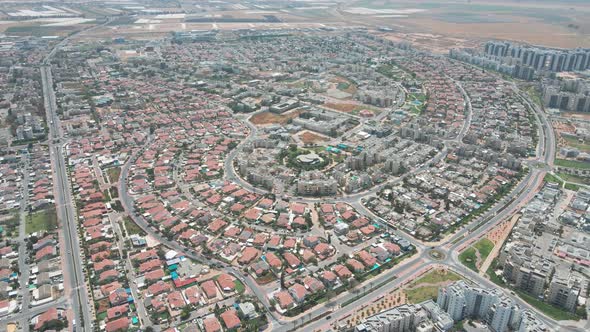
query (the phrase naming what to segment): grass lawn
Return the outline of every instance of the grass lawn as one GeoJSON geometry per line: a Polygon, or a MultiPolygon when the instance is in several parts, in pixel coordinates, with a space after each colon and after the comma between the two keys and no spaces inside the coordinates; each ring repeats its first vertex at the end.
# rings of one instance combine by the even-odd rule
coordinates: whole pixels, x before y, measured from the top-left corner
{"type": "Polygon", "coordinates": [[[132,221],[130,217],[128,217],[128,216],[124,218],[125,226],[127,233],[128,236],[136,234],[142,236],[146,235],[145,234],[145,233],[136,223],[132,221]]]}
{"type": "Polygon", "coordinates": [[[497,258],[495,258],[490,265],[486,273],[489,277],[491,281],[498,285],[502,287],[506,286],[500,276],[496,275],[495,271],[497,268],[497,258]]]}
{"type": "Polygon", "coordinates": [[[426,274],[414,282],[413,284],[417,285],[424,284],[433,284],[448,281],[455,281],[463,279],[458,275],[451,271],[435,270],[426,274]]]}
{"type": "Polygon", "coordinates": [[[480,254],[480,258],[482,262],[488,257],[492,250],[493,250],[494,246],[493,242],[486,238],[483,238],[474,245],[474,247],[478,250],[480,254]]]}
{"type": "Polygon", "coordinates": [[[240,281],[239,280],[235,280],[234,282],[235,286],[235,289],[238,294],[240,294],[244,293],[245,289],[245,288],[244,284],[240,281]]]}
{"type": "Polygon", "coordinates": [[[416,94],[409,94],[408,100],[417,100],[423,103],[427,100],[427,98],[425,94],[418,93],[416,94]]]}
{"type": "Polygon", "coordinates": [[[479,271],[476,265],[477,260],[477,256],[476,249],[479,254],[480,259],[482,262],[487,258],[494,247],[494,245],[488,238],[483,238],[476,243],[472,246],[462,252],[459,256],[459,258],[463,265],[464,265],[475,271],[479,271]]]}
{"type": "Polygon", "coordinates": [[[515,293],[522,299],[529,304],[538,309],[550,317],[557,320],[578,320],[581,318],[574,314],[563,310],[548,303],[542,301],[526,293],[519,290],[515,290],[515,293]]]}
{"type": "Polygon", "coordinates": [[[469,247],[469,248],[463,251],[459,256],[459,258],[462,264],[475,271],[478,271],[476,264],[477,258],[476,253],[476,249],[472,247],[469,247]]]}
{"type": "Polygon", "coordinates": [[[570,160],[562,159],[555,159],[555,165],[558,166],[573,168],[584,169],[590,169],[590,163],[579,161],[570,160]]]}
{"type": "Polygon", "coordinates": [[[350,87],[350,83],[346,82],[339,82],[337,85],[337,89],[343,91],[344,91],[350,87]]]}
{"type": "Polygon", "coordinates": [[[402,70],[393,65],[385,64],[377,68],[377,72],[381,73],[381,74],[394,80],[400,80],[403,75],[404,74],[402,70]]]}
{"type": "Polygon", "coordinates": [[[536,89],[532,87],[529,87],[525,89],[527,93],[532,100],[533,102],[542,107],[544,104],[541,96],[537,90],[536,92],[536,89]]]}
{"type": "Polygon", "coordinates": [[[418,287],[413,289],[405,290],[407,297],[409,303],[419,303],[425,301],[429,299],[437,299],[439,286],[424,286],[422,287],[418,287]]]}
{"type": "Polygon", "coordinates": [[[121,172],[121,168],[119,167],[114,167],[112,168],[108,168],[107,171],[107,175],[110,183],[114,183],[118,182],[119,177],[121,172]]]}
{"type": "Polygon", "coordinates": [[[574,191],[578,191],[580,188],[580,186],[570,183],[568,183],[563,187],[566,189],[574,191]]]}
{"type": "Polygon", "coordinates": [[[57,227],[57,216],[55,208],[50,208],[45,210],[39,211],[27,216],[26,221],[26,233],[29,234],[36,232],[55,230],[57,227]]]}
{"type": "Polygon", "coordinates": [[[583,152],[590,152],[590,143],[587,143],[581,142],[574,138],[570,137],[562,136],[562,137],[567,143],[567,145],[578,149],[583,152]]]}
{"type": "Polygon", "coordinates": [[[560,185],[561,186],[563,185],[563,181],[562,181],[553,175],[549,173],[546,173],[545,178],[544,176],[544,181],[550,183],[556,183],[560,185]]]}
{"type": "Polygon", "coordinates": [[[97,313],[96,319],[97,317],[97,321],[101,321],[107,318],[107,313],[108,312],[104,311],[102,312],[98,314],[97,313]]]}
{"type": "Polygon", "coordinates": [[[572,175],[564,173],[558,173],[558,176],[564,180],[564,181],[569,182],[583,184],[590,185],[590,178],[587,178],[575,175],[572,175]]]}
{"type": "Polygon", "coordinates": [[[460,280],[463,278],[451,271],[446,271],[437,269],[427,273],[412,283],[410,287],[418,286],[414,288],[405,290],[404,291],[407,296],[410,303],[418,303],[430,299],[436,299],[438,294],[438,290],[440,286],[435,284],[460,280]]]}

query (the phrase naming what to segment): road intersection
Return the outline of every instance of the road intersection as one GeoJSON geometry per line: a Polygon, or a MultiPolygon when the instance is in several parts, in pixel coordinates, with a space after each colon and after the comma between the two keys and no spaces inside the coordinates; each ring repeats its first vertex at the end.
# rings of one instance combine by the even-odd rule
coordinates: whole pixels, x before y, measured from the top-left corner
{"type": "MultiPolygon", "coordinates": [[[[294,318],[287,318],[269,310],[270,321],[275,331],[287,331],[304,326],[306,330],[322,329],[348,315],[361,305],[371,301],[376,295],[398,288],[411,280],[412,275],[399,275],[410,266],[417,271],[436,266],[448,268],[483,286],[497,288],[498,286],[462,265],[458,259],[458,251],[485,235],[489,230],[508,218],[531,199],[541,184],[547,168],[530,168],[527,175],[503,198],[481,216],[437,244],[423,243],[398,230],[392,230],[388,222],[375,215],[363,205],[363,200],[375,194],[384,186],[392,183],[383,183],[366,191],[342,197],[326,199],[301,198],[296,200],[309,203],[326,202],[346,202],[362,213],[370,216],[397,236],[408,240],[416,249],[416,254],[365,283],[372,285],[362,296],[349,292],[343,293],[333,299],[333,306],[319,306],[294,318]],[[430,253],[433,247],[444,255],[442,259],[434,259],[430,253]],[[341,308],[332,314],[333,307],[341,308]],[[324,319],[330,313],[330,319],[324,319]]],[[[66,241],[67,259],[66,265],[72,291],[72,306],[76,319],[85,332],[92,329],[92,319],[83,268],[80,258],[82,254],[78,237],[78,228],[71,190],[64,156],[63,137],[59,121],[49,61],[57,49],[67,43],[67,37],[51,51],[42,68],[43,90],[50,130],[50,144],[56,191],[56,202],[66,241]]],[[[135,211],[133,200],[129,192],[126,181],[130,168],[140,154],[151,146],[154,138],[150,137],[144,147],[134,152],[122,168],[119,189],[120,199],[125,211],[141,229],[165,246],[183,253],[190,258],[212,266],[216,266],[242,280],[268,309],[270,305],[266,291],[258,286],[252,278],[241,273],[238,268],[199,253],[175,241],[167,239],[135,211]]],[[[552,167],[555,151],[555,137],[545,114],[525,97],[521,96],[532,110],[539,125],[538,162],[552,167]]],[[[245,119],[250,130],[249,134],[225,159],[225,178],[253,192],[263,194],[267,192],[241,179],[234,169],[234,161],[240,147],[257,137],[257,127],[245,119]]],[[[426,171],[428,167],[444,159],[448,152],[450,145],[460,142],[469,129],[472,113],[469,97],[459,82],[455,82],[465,97],[467,114],[463,127],[455,138],[445,140],[445,144],[438,154],[423,166],[410,171],[406,176],[426,171]]],[[[559,323],[537,311],[521,299],[514,299],[523,307],[536,311],[547,325],[554,328],[560,327],[559,323]]]]}
{"type": "MultiPolygon", "coordinates": [[[[94,306],[89,299],[87,284],[82,261],[83,253],[81,245],[74,199],[71,188],[67,165],[65,159],[63,127],[61,127],[51,68],[51,60],[59,49],[68,43],[72,37],[81,33],[95,29],[109,23],[112,19],[108,19],[103,23],[80,31],[65,38],[54,46],[44,59],[40,69],[44,103],[49,130],[49,141],[50,155],[53,175],[56,209],[62,228],[63,247],[66,251],[66,260],[63,264],[65,272],[65,280],[69,280],[66,286],[66,294],[74,314],[73,331],[93,331],[93,310],[94,306]]],[[[28,317],[33,317],[29,312],[28,317]]]]}
{"type": "MultiPolygon", "coordinates": [[[[504,197],[481,216],[438,243],[423,243],[400,231],[392,230],[386,221],[375,215],[362,204],[364,199],[377,193],[384,183],[364,192],[337,198],[320,199],[314,198],[297,198],[297,200],[308,203],[327,202],[347,202],[360,212],[373,217],[375,221],[386,227],[394,234],[411,242],[417,250],[416,254],[365,283],[364,288],[370,285],[369,289],[361,297],[351,292],[346,292],[334,298],[330,306],[319,306],[296,317],[287,318],[270,311],[270,316],[274,331],[288,331],[305,326],[306,330],[323,330],[331,324],[347,316],[359,306],[371,301],[371,297],[397,288],[409,282],[412,275],[399,276],[410,264],[416,271],[435,266],[452,269],[466,278],[486,287],[500,288],[489,280],[462,265],[457,257],[459,251],[483,236],[490,230],[519,210],[534,197],[537,190],[542,184],[547,169],[532,167],[522,180],[504,197]],[[437,252],[442,253],[442,259],[436,259],[430,254],[435,245],[437,252]],[[347,308],[332,312],[335,307],[343,308],[343,304],[348,304],[347,308]],[[329,314],[330,320],[321,319],[329,314]]],[[[268,309],[269,305],[266,292],[262,289],[249,277],[243,277],[237,269],[225,263],[202,255],[176,242],[165,239],[141,216],[135,213],[133,200],[129,194],[126,181],[130,167],[139,154],[149,147],[153,138],[150,138],[145,147],[135,152],[122,169],[119,191],[123,206],[141,228],[163,244],[205,264],[221,266],[224,271],[234,274],[244,281],[253,292],[268,309]]],[[[539,123],[538,162],[549,165],[553,163],[555,144],[555,138],[544,114],[540,109],[523,97],[525,101],[535,113],[535,117],[539,123]]],[[[254,139],[257,133],[257,127],[246,120],[250,133],[237,147],[229,153],[225,161],[225,179],[236,183],[253,192],[264,194],[268,191],[253,186],[235,173],[234,160],[240,147],[254,139]]],[[[460,83],[456,82],[466,101],[467,118],[457,137],[445,141],[445,146],[436,156],[423,166],[410,172],[414,174],[424,172],[428,166],[435,164],[446,156],[449,145],[461,141],[468,131],[472,113],[470,100],[460,83]]],[[[553,328],[561,327],[560,323],[542,314],[525,302],[518,298],[514,300],[523,307],[535,311],[547,325],[553,328]]],[[[575,327],[567,327],[571,331],[583,330],[575,327]]]]}

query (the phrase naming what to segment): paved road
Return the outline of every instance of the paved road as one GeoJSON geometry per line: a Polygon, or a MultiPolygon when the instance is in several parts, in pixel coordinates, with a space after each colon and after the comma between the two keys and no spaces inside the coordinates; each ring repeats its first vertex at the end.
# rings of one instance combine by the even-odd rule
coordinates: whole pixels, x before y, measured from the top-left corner
{"type": "Polygon", "coordinates": [[[0,319],[0,326],[10,322],[18,322],[23,326],[21,322],[26,321],[26,325],[28,326],[29,320],[34,317],[46,311],[51,308],[55,307],[59,309],[67,309],[67,302],[65,298],[64,298],[54,301],[31,308],[26,312],[11,314],[7,316],[0,319]]]}
{"type": "MultiPolygon", "coordinates": [[[[421,253],[412,261],[421,260],[426,262],[420,266],[426,266],[436,264],[444,265],[460,273],[478,284],[491,288],[498,288],[498,286],[462,265],[458,259],[458,249],[468,244],[482,236],[499,223],[506,219],[534,197],[537,189],[541,184],[545,173],[544,169],[533,169],[517,186],[511,193],[480,218],[463,229],[448,239],[437,249],[445,254],[445,258],[441,261],[432,260],[427,251],[421,253]],[[479,227],[482,221],[486,223],[479,227]]],[[[547,121],[545,114],[535,104],[529,104],[535,112],[538,120],[541,124],[541,131],[539,141],[541,155],[540,159],[549,165],[553,164],[555,145],[555,137],[547,121]]],[[[577,327],[562,327],[560,323],[541,313],[519,298],[513,299],[520,305],[537,313],[542,320],[550,327],[569,331],[584,331],[577,327]]],[[[351,304],[353,308],[332,314],[331,321],[336,321],[357,309],[356,304],[361,305],[367,303],[367,299],[363,299],[351,304]]],[[[388,287],[377,290],[381,293],[395,288],[406,279],[399,279],[394,282],[388,283],[388,287]]],[[[321,320],[309,325],[305,328],[313,331],[320,327],[325,326],[325,322],[321,320]]],[[[457,138],[459,141],[466,133],[469,126],[464,126],[457,138]]],[[[469,113],[471,113],[471,106],[467,95],[460,86],[461,90],[467,98],[469,113]]],[[[466,121],[470,121],[470,115],[466,121]]],[[[508,295],[509,293],[503,290],[508,295]]]]}
{"type": "Polygon", "coordinates": [[[57,110],[57,103],[54,88],[50,62],[57,50],[67,44],[71,38],[85,32],[99,28],[111,22],[113,18],[107,18],[104,23],[81,30],[70,35],[55,45],[44,58],[41,73],[44,103],[49,130],[49,144],[54,184],[54,189],[57,212],[62,225],[63,236],[65,243],[67,261],[63,265],[70,283],[65,287],[73,293],[65,295],[71,298],[76,325],[72,330],[91,331],[93,327],[94,316],[91,312],[95,306],[89,300],[88,291],[81,258],[83,254],[80,248],[80,244],[74,198],[72,196],[65,159],[65,152],[62,145],[64,136],[57,110]]]}
{"type": "Polygon", "coordinates": [[[133,200],[129,195],[126,178],[127,179],[130,167],[140,154],[150,147],[153,142],[153,137],[150,136],[145,146],[133,153],[126,163],[122,166],[119,187],[120,200],[125,211],[140,228],[159,242],[168,247],[184,255],[189,258],[207,265],[221,267],[222,270],[235,276],[248,286],[259,299],[265,307],[271,313],[269,316],[271,324],[279,325],[284,324],[276,316],[274,312],[270,311],[269,303],[266,297],[266,293],[263,289],[259,288],[255,281],[249,276],[244,276],[242,272],[226,263],[203,255],[190,248],[183,245],[175,241],[171,241],[163,237],[159,231],[152,226],[140,215],[135,210],[133,200]]]}
{"type": "Polygon", "coordinates": [[[83,256],[80,246],[74,201],[71,191],[63,148],[61,144],[62,134],[57,113],[57,108],[50,66],[43,66],[42,71],[42,80],[47,118],[50,122],[49,130],[50,144],[50,155],[52,166],[57,212],[62,225],[63,236],[65,243],[67,261],[62,265],[68,276],[70,283],[66,289],[72,291],[71,294],[66,294],[71,300],[75,319],[79,328],[84,331],[92,331],[93,316],[90,312],[90,305],[84,272],[81,260],[83,256]]]}
{"type": "MultiPolygon", "coordinates": [[[[125,222],[117,222],[121,218],[118,212],[113,212],[108,214],[109,220],[117,236],[117,245],[120,257],[124,261],[127,279],[128,278],[132,295],[136,308],[137,313],[142,327],[151,326],[151,322],[149,319],[149,315],[145,308],[142,297],[141,297],[136,285],[137,277],[135,273],[135,269],[129,257],[124,254],[129,252],[125,251],[126,246],[125,241],[129,238],[123,235],[122,228],[125,222]]],[[[156,331],[159,330],[155,326],[156,331]]]]}
{"type": "MultiPolygon", "coordinates": [[[[26,243],[26,215],[28,211],[29,181],[29,168],[30,156],[28,153],[23,156],[23,178],[21,192],[22,196],[20,210],[20,220],[18,241],[19,245],[19,250],[18,263],[20,274],[19,281],[21,294],[22,294],[21,312],[25,312],[29,310],[30,298],[30,293],[28,288],[30,271],[30,267],[27,261],[28,253],[26,243]]],[[[28,332],[29,328],[28,321],[30,317],[23,316],[23,318],[19,321],[19,325],[23,327],[23,332],[28,332]]]]}
{"type": "MultiPolygon", "coordinates": [[[[83,272],[79,259],[80,252],[75,217],[62,147],[59,142],[63,136],[57,115],[50,68],[46,66],[42,68],[44,92],[50,130],[52,163],[55,173],[56,197],[58,204],[58,212],[64,225],[64,232],[68,254],[68,274],[73,276],[72,288],[76,290],[74,295],[74,310],[76,317],[84,317],[85,322],[92,321],[87,305],[81,305],[88,303],[83,272]]],[[[403,236],[416,245],[420,252],[416,256],[371,280],[375,284],[395,276],[409,264],[418,260],[423,261],[419,267],[426,267],[436,263],[448,266],[490,287],[497,287],[458,263],[455,250],[462,245],[483,234],[512,211],[514,204],[519,204],[533,193],[542,178],[544,171],[532,171],[513,192],[518,197],[513,201],[506,199],[508,204],[499,204],[481,219],[491,218],[486,224],[474,231],[466,228],[451,238],[447,243],[464,236],[447,250],[451,253],[441,262],[435,262],[431,260],[424,246],[400,232],[398,236],[403,236]]],[[[175,242],[165,239],[141,217],[134,212],[133,202],[128,194],[126,180],[129,168],[134,159],[133,157],[123,166],[119,191],[123,205],[128,213],[141,228],[166,246],[184,253],[188,257],[210,265],[218,264],[226,271],[236,275],[248,286],[268,309],[267,293],[260,289],[250,277],[242,277],[239,271],[226,264],[204,256],[175,242]]],[[[241,145],[248,143],[257,136],[257,128],[246,120],[251,134],[238,147],[230,152],[225,161],[226,179],[239,183],[249,190],[259,193],[267,192],[254,187],[239,178],[234,170],[233,161],[241,145]]],[[[554,152],[554,137],[551,130],[545,130],[544,126],[539,145],[539,152],[543,152],[545,163],[552,165],[554,152]]],[[[363,212],[368,212],[359,201],[364,197],[374,194],[386,184],[382,184],[364,192],[333,200],[348,202],[363,212]]],[[[340,317],[358,304],[367,302],[367,296],[401,284],[407,280],[400,277],[371,292],[352,303],[348,309],[337,311],[340,317]]],[[[282,318],[273,313],[270,318],[274,328],[279,331],[286,331],[293,327],[291,321],[282,318]]],[[[305,322],[307,317],[312,319],[331,310],[323,305],[309,314],[304,314],[299,322],[305,322]]],[[[471,117],[471,106],[468,101],[468,117],[457,138],[450,141],[460,141],[468,130],[471,117]]],[[[436,163],[444,158],[448,150],[445,143],[445,148],[427,164],[436,163]]],[[[357,295],[347,292],[338,297],[336,306],[357,295]]],[[[66,43],[68,39],[64,39],[58,46],[52,50],[45,61],[45,65],[58,48],[66,43]]],[[[540,112],[537,117],[544,125],[547,121],[544,114],[540,112]]],[[[415,169],[412,173],[424,171],[429,166],[415,169]]],[[[312,323],[304,329],[313,330],[316,323],[312,323]]],[[[558,326],[554,321],[547,320],[549,326],[558,326]]],[[[457,83],[464,96],[468,97],[461,85],[457,83]]],[[[90,324],[84,324],[84,330],[88,330],[90,324]]],[[[312,199],[304,199],[305,201],[316,202],[312,199]]],[[[34,311],[30,309],[28,316],[34,311]]],[[[42,309],[37,307],[35,312],[42,309]]]]}
{"type": "MultiPolygon", "coordinates": [[[[345,309],[340,309],[330,315],[330,321],[320,318],[332,311],[332,306],[319,306],[312,311],[293,319],[286,319],[273,312],[270,316],[274,331],[286,331],[299,328],[309,320],[320,319],[305,326],[305,330],[323,329],[327,323],[333,322],[355,310],[361,305],[370,302],[371,297],[396,288],[409,281],[409,275],[398,277],[399,273],[405,270],[410,264],[419,265],[411,267],[416,270],[436,265],[445,266],[454,270],[484,287],[498,288],[498,286],[462,265],[458,260],[458,250],[474,241],[519,209],[531,199],[542,182],[546,170],[533,168],[511,192],[482,216],[450,237],[442,241],[438,249],[446,255],[441,261],[434,260],[429,254],[430,248],[401,232],[392,232],[414,244],[418,251],[416,255],[391,269],[382,273],[364,284],[365,288],[371,288],[368,292],[353,302],[345,309]],[[397,278],[375,289],[371,286],[393,278],[397,278]]],[[[159,231],[155,229],[142,217],[135,213],[132,199],[128,193],[126,180],[129,168],[139,153],[149,146],[149,143],[144,149],[137,151],[123,167],[119,191],[124,208],[141,228],[166,246],[184,253],[189,257],[210,265],[217,263],[225,270],[241,278],[268,309],[267,293],[263,290],[249,277],[244,278],[233,267],[202,255],[173,241],[162,238],[159,231]]],[[[555,146],[555,138],[544,113],[525,98],[525,102],[535,111],[537,120],[541,124],[538,149],[539,161],[551,166],[553,162],[555,146]]],[[[413,170],[404,176],[416,174],[427,170],[429,165],[437,163],[445,157],[451,144],[460,142],[469,130],[472,114],[471,102],[460,82],[454,82],[465,97],[467,116],[464,124],[456,137],[445,141],[445,146],[434,158],[421,167],[413,170]]],[[[386,184],[381,184],[361,193],[335,198],[296,198],[307,203],[324,202],[346,202],[352,205],[360,212],[368,215],[385,225],[386,222],[366,209],[362,204],[362,199],[378,192],[386,184]]],[[[225,160],[225,179],[238,183],[248,190],[259,193],[266,193],[267,191],[254,187],[239,177],[235,172],[233,162],[241,146],[253,140],[257,134],[257,128],[246,120],[250,130],[248,137],[229,153],[225,160]]],[[[560,323],[538,312],[520,299],[515,299],[522,307],[534,310],[549,327],[560,328],[560,323]]],[[[350,292],[344,292],[331,301],[333,306],[337,308],[357,295],[350,292]]],[[[577,329],[568,327],[567,330],[577,331],[577,329]]]]}

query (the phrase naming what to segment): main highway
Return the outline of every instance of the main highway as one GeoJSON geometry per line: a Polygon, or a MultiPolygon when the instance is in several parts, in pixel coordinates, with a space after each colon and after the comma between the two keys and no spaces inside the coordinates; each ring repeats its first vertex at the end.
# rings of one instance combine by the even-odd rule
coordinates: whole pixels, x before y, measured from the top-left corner
{"type": "MultiPolygon", "coordinates": [[[[411,274],[402,274],[411,266],[412,270],[418,271],[434,266],[446,266],[479,284],[490,288],[498,286],[462,265],[458,260],[458,250],[485,235],[488,231],[520,208],[533,197],[546,171],[538,168],[531,168],[528,173],[512,191],[485,214],[442,242],[436,249],[445,256],[440,260],[431,258],[428,246],[399,231],[395,233],[411,242],[418,249],[415,255],[358,287],[365,291],[360,296],[350,292],[343,293],[334,298],[330,306],[319,306],[310,312],[293,319],[286,318],[271,310],[269,316],[273,331],[287,331],[304,326],[306,331],[325,330],[328,325],[350,314],[380,294],[397,288],[408,282],[411,274]],[[322,318],[329,314],[331,319],[322,318]],[[341,306],[350,302],[346,307],[341,306]]],[[[57,209],[61,222],[66,253],[64,265],[69,279],[69,298],[79,330],[91,331],[93,319],[81,258],[81,252],[74,202],[69,181],[63,146],[63,134],[58,115],[50,63],[57,50],[68,42],[73,35],[64,39],[53,48],[46,57],[41,68],[43,91],[49,129],[50,149],[57,209]]],[[[139,154],[149,147],[154,138],[150,137],[144,148],[136,151],[122,167],[119,191],[122,204],[128,214],[144,231],[166,246],[202,263],[218,267],[233,274],[245,283],[269,310],[269,304],[266,291],[260,288],[251,277],[243,275],[237,268],[203,255],[175,241],[168,240],[135,211],[132,199],[128,191],[126,180],[131,166],[139,154]]],[[[555,150],[555,137],[545,114],[533,103],[521,94],[524,101],[534,111],[536,120],[540,124],[538,149],[539,161],[552,167],[555,150]]],[[[248,184],[235,173],[233,162],[241,145],[251,141],[257,136],[257,127],[246,121],[250,129],[248,137],[229,153],[225,161],[226,179],[239,183],[249,190],[259,193],[267,192],[248,184]]],[[[467,117],[463,127],[455,139],[447,140],[443,149],[423,167],[412,170],[413,174],[421,172],[444,158],[448,150],[447,143],[460,141],[468,131],[472,113],[469,97],[459,82],[455,82],[466,100],[467,117]]],[[[367,191],[339,198],[329,199],[323,201],[346,201],[362,212],[372,215],[381,223],[386,224],[384,220],[374,215],[362,205],[361,199],[377,192],[384,184],[367,191]]],[[[547,325],[553,328],[559,328],[560,324],[531,307],[525,302],[516,298],[517,303],[536,312],[547,325]]],[[[28,317],[45,306],[22,313],[28,317]]],[[[572,331],[582,330],[574,328],[566,328],[572,331]]]]}
{"type": "Polygon", "coordinates": [[[47,118],[50,122],[49,131],[50,145],[50,154],[53,173],[54,189],[57,211],[62,227],[62,236],[66,253],[66,261],[62,263],[69,284],[65,289],[71,293],[65,295],[70,298],[75,320],[80,323],[77,327],[84,331],[92,331],[93,317],[90,312],[91,305],[89,300],[81,258],[83,256],[80,246],[74,201],[71,191],[62,143],[62,134],[57,113],[57,107],[53,85],[51,70],[49,66],[43,66],[42,74],[43,89],[47,118]]]}
{"type": "MultiPolygon", "coordinates": [[[[458,250],[479,238],[499,223],[506,219],[530,200],[542,182],[546,170],[533,168],[508,195],[483,215],[453,235],[442,241],[436,248],[444,257],[439,260],[432,258],[428,246],[399,231],[394,234],[409,240],[416,248],[418,253],[385,272],[357,287],[364,290],[360,296],[352,292],[345,292],[335,297],[329,306],[318,306],[308,313],[289,319],[269,310],[269,316],[273,331],[288,331],[305,326],[305,331],[325,330],[330,324],[350,314],[379,295],[397,288],[410,281],[411,274],[402,274],[408,270],[418,271],[435,266],[448,267],[479,284],[490,288],[499,287],[462,265],[458,260],[458,250]],[[327,314],[331,319],[323,319],[327,314]]],[[[50,51],[41,68],[44,98],[49,126],[50,147],[58,212],[62,223],[68,260],[64,263],[70,280],[70,297],[75,318],[84,332],[92,330],[92,317],[81,259],[82,254],[78,234],[74,202],[69,183],[63,148],[63,135],[57,111],[50,61],[59,47],[67,44],[70,35],[50,51]]],[[[136,151],[122,167],[121,178],[119,185],[120,199],[125,210],[137,225],[162,244],[202,263],[218,267],[242,280],[253,292],[266,308],[270,309],[266,291],[260,288],[250,276],[245,276],[237,268],[202,254],[173,240],[168,240],[155,228],[136,212],[126,181],[132,164],[141,153],[151,145],[154,137],[150,137],[144,147],[136,151]]],[[[525,102],[535,113],[536,120],[541,124],[538,151],[541,156],[541,162],[551,166],[554,158],[555,138],[545,115],[536,105],[521,95],[525,102]]],[[[225,161],[225,178],[235,182],[254,192],[263,193],[267,191],[255,187],[240,178],[235,172],[233,163],[240,146],[252,141],[257,135],[257,127],[246,120],[250,132],[247,138],[229,153],[225,161]]],[[[455,82],[466,100],[467,119],[456,138],[447,140],[443,149],[432,159],[423,166],[412,170],[410,174],[420,173],[444,158],[448,151],[447,143],[460,142],[469,129],[472,113],[469,97],[459,82],[455,82]]],[[[375,216],[362,205],[361,199],[374,194],[385,184],[381,184],[367,191],[347,196],[321,201],[343,201],[349,203],[362,212],[371,215],[379,222],[387,224],[385,220],[375,216]]],[[[525,302],[516,298],[517,303],[536,312],[549,327],[558,328],[560,324],[532,308],[525,302]]],[[[319,200],[305,199],[304,201],[315,202],[319,200]]],[[[576,327],[567,330],[577,331],[576,327]]]]}
{"type": "Polygon", "coordinates": [[[58,114],[58,110],[51,67],[51,61],[58,49],[67,44],[71,38],[83,32],[92,30],[105,25],[111,21],[110,17],[104,23],[81,30],[63,39],[52,48],[46,56],[40,69],[41,74],[44,103],[49,131],[49,142],[50,156],[53,174],[56,208],[62,229],[63,247],[66,251],[65,255],[66,261],[62,263],[65,274],[67,297],[71,305],[75,322],[72,322],[72,330],[93,331],[94,316],[92,312],[94,304],[90,301],[82,259],[84,255],[81,246],[76,213],[75,202],[69,180],[64,148],[64,137],[58,114]]]}
{"type": "MultiPolygon", "coordinates": [[[[412,266],[412,270],[419,271],[430,266],[443,266],[451,269],[477,284],[489,288],[497,288],[513,299],[517,304],[536,313],[539,318],[550,328],[560,331],[586,331],[586,327],[572,326],[555,320],[539,311],[523,300],[476,273],[459,262],[458,255],[460,250],[483,236],[494,227],[506,220],[531,200],[543,182],[546,171],[542,169],[533,168],[509,194],[485,214],[446,240],[435,249],[443,254],[443,258],[438,260],[429,255],[429,250],[422,251],[410,260],[413,262],[418,262],[418,266],[412,266]]],[[[540,162],[552,165],[555,155],[555,136],[544,112],[527,98],[521,95],[525,102],[534,113],[535,117],[540,125],[538,148],[540,162]]],[[[331,314],[329,320],[319,319],[312,322],[306,326],[306,330],[315,331],[325,330],[331,327],[331,323],[335,323],[377,298],[368,294],[345,307],[331,314]]],[[[391,281],[372,292],[382,295],[396,289],[408,281],[413,276],[409,274],[391,281]]],[[[387,275],[397,273],[396,268],[383,273],[387,275]]],[[[418,243],[415,243],[418,248],[425,248],[418,243]]],[[[410,262],[404,262],[406,267],[410,262]]],[[[462,130],[463,136],[466,132],[462,130]]]]}

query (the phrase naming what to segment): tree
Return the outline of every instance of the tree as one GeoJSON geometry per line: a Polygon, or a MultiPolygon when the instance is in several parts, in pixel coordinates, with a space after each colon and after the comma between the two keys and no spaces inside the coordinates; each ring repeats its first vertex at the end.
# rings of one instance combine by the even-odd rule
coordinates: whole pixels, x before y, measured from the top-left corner
{"type": "Polygon", "coordinates": [[[449,197],[445,198],[444,203],[445,201],[445,210],[448,211],[450,210],[450,207],[451,203],[449,199],[447,198],[449,197]]]}
{"type": "Polygon", "coordinates": [[[218,303],[216,303],[214,309],[214,311],[218,316],[221,312],[221,308],[218,303]]]}
{"type": "Polygon", "coordinates": [[[281,272],[280,283],[282,289],[287,289],[285,282],[285,275],[284,268],[281,272]]]}
{"type": "Polygon", "coordinates": [[[188,320],[186,319],[190,318],[190,313],[191,311],[189,306],[185,306],[184,308],[183,306],[180,316],[181,320],[188,320]]]}
{"type": "Polygon", "coordinates": [[[400,214],[403,214],[405,209],[404,208],[404,204],[399,202],[400,201],[395,201],[394,206],[394,211],[400,214]]]}

